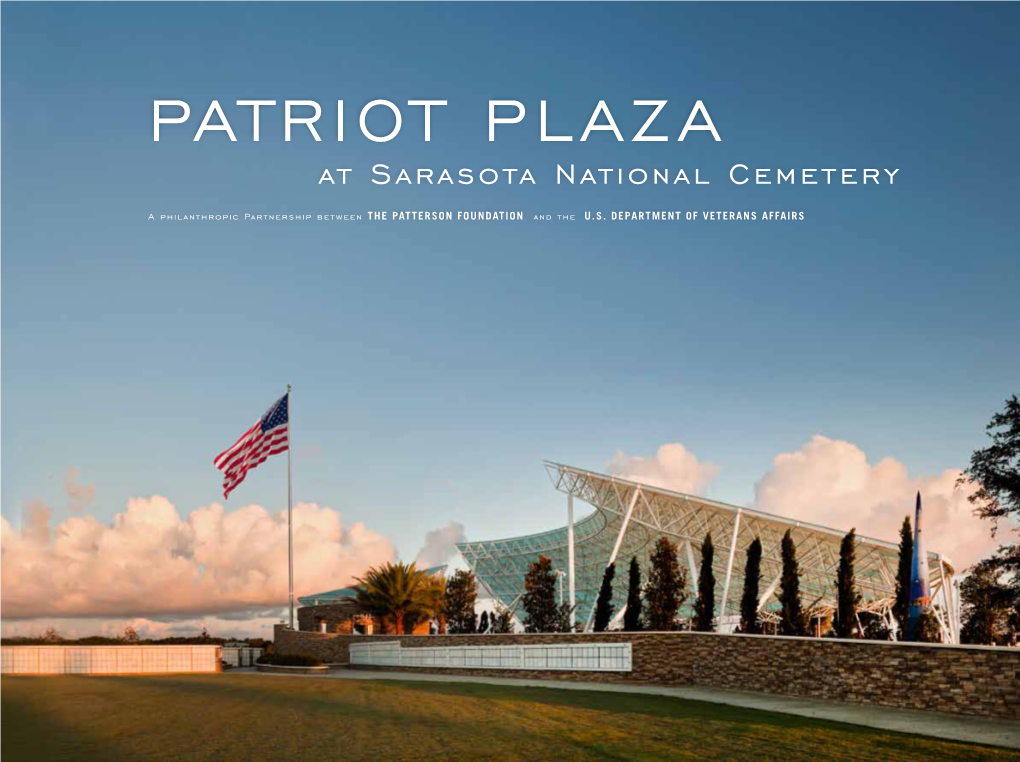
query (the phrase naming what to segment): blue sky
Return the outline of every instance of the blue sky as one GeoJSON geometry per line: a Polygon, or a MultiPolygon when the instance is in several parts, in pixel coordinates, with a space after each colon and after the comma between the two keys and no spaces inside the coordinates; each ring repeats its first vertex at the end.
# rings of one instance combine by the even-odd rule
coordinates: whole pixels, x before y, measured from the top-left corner
{"type": "MultiPolygon", "coordinates": [[[[562,519],[564,507],[541,471],[543,458],[599,469],[619,450],[644,456],[673,441],[722,468],[708,492],[719,499],[748,504],[776,454],[796,450],[815,433],[853,442],[875,460],[891,455],[919,475],[965,465],[986,423],[1020,380],[1017,220],[1020,104],[1015,36],[1020,10],[1011,5],[485,5],[69,4],[5,4],[3,30],[2,511],[13,521],[30,498],[47,499],[63,517],[62,474],[73,465],[96,490],[95,515],[108,521],[133,495],[165,494],[184,513],[221,497],[212,459],[293,383],[296,497],[332,506],[392,538],[405,558],[414,555],[426,530],[455,519],[476,539],[545,529],[562,519]],[[149,213],[348,213],[397,208],[524,210],[525,223],[152,223],[149,213]],[[530,215],[653,208],[804,211],[798,223],[538,223],[530,215]],[[725,174],[737,162],[753,167],[900,168],[894,186],[734,186],[725,174]],[[376,161],[398,168],[530,167],[536,186],[372,186],[367,175],[376,161]],[[709,187],[555,186],[555,165],[700,169],[709,187]],[[404,129],[392,143],[372,144],[356,128],[361,105],[375,100],[448,99],[450,106],[433,111],[432,142],[423,143],[421,109],[404,108],[404,129]],[[648,115],[633,99],[669,99],[656,124],[668,143],[617,143],[608,132],[577,140],[598,100],[606,100],[626,138],[648,115]],[[308,98],[324,105],[318,144],[299,128],[292,143],[283,142],[282,101],[308,98]],[[192,119],[152,142],[152,100],[181,99],[191,103],[192,119]],[[489,98],[525,101],[527,120],[486,140],[489,98]],[[216,133],[190,140],[212,98],[223,104],[239,142],[216,133]],[[675,141],[695,100],[704,100],[723,142],[700,133],[675,141]],[[282,106],[263,110],[261,142],[250,142],[250,110],[232,105],[238,99],[276,99],[282,106]],[[575,134],[572,144],[538,141],[538,103],[549,100],[551,131],[575,134]],[[316,185],[323,168],[354,167],[348,186],[316,185]],[[347,109],[344,143],[335,142],[335,100],[347,109]]],[[[236,504],[285,505],[285,462],[263,464],[236,493],[236,504]]]]}

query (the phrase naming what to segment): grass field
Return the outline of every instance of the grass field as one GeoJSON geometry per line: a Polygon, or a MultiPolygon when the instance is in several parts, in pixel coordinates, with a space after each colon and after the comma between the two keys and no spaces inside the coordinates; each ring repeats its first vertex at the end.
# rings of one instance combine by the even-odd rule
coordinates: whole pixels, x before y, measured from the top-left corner
{"type": "Polygon", "coordinates": [[[160,759],[209,760],[290,759],[325,760],[552,760],[639,759],[810,760],[1017,760],[1016,752],[927,739],[784,715],[663,697],[484,685],[338,680],[228,674],[201,676],[70,677],[3,677],[0,749],[4,762],[65,760],[110,762],[160,759]]]}

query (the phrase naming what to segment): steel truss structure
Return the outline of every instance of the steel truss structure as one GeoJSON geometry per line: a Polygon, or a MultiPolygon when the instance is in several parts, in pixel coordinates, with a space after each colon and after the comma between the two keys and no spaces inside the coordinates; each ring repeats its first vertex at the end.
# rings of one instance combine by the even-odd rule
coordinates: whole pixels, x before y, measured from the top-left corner
{"type": "MultiPolygon", "coordinates": [[[[702,539],[711,532],[715,545],[716,609],[720,631],[732,629],[738,621],[747,548],[756,536],[763,542],[759,610],[765,623],[778,621],[781,564],[780,545],[783,534],[790,529],[797,548],[802,603],[818,626],[835,610],[839,546],[845,532],[547,461],[545,466],[555,488],[567,496],[567,526],[543,533],[492,541],[458,543],[458,549],[489,594],[513,610],[524,592],[523,581],[528,568],[541,554],[550,558],[560,578],[560,598],[565,577],[577,619],[591,629],[594,604],[606,566],[619,559],[613,598],[615,615],[611,628],[622,620],[626,602],[626,565],[633,556],[645,571],[652,547],[660,536],[667,536],[679,546],[680,563],[687,576],[687,599],[678,617],[690,618],[696,592],[702,539]],[[574,523],[574,499],[590,504],[596,511],[574,523]]],[[[894,543],[857,536],[855,573],[862,598],[859,610],[880,614],[895,631],[892,614],[899,547],[894,543]]],[[[933,609],[946,643],[959,643],[959,599],[952,563],[939,553],[929,552],[933,609]]]]}

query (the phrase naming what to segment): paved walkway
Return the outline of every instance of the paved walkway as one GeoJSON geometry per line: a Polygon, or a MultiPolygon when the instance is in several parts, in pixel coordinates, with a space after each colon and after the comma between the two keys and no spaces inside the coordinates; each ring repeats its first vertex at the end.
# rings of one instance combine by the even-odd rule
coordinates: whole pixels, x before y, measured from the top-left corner
{"type": "MultiPolygon", "coordinates": [[[[793,697],[723,690],[703,687],[612,684],[435,674],[341,669],[324,676],[299,676],[311,679],[372,680],[394,680],[451,683],[473,683],[572,690],[601,691],[666,696],[852,724],[883,730],[916,734],[947,740],[986,744],[1020,749],[1020,722],[877,706],[861,705],[793,697]]],[[[248,669],[230,672],[256,673],[248,669]]]]}

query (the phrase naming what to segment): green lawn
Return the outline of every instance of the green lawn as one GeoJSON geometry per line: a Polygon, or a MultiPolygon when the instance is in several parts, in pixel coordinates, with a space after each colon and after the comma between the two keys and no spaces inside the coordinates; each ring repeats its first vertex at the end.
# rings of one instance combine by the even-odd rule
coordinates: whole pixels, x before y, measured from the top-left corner
{"type": "Polygon", "coordinates": [[[776,714],[663,697],[470,684],[360,681],[227,674],[202,676],[62,677],[3,677],[0,749],[4,762],[67,760],[247,760],[251,759],[366,760],[424,759],[432,761],[641,759],[808,760],[1017,760],[1015,752],[928,739],[776,714]]]}

